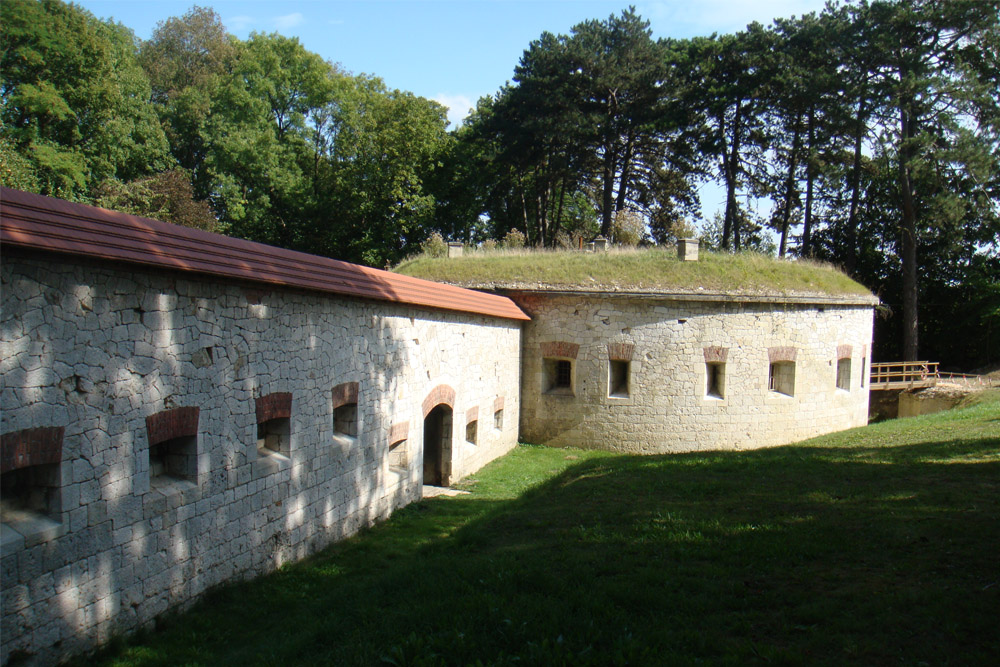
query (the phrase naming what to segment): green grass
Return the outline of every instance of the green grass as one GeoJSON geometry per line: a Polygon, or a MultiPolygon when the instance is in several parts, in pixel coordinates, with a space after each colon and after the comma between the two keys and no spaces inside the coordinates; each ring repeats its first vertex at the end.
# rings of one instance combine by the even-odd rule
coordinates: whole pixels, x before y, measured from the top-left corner
{"type": "Polygon", "coordinates": [[[642,457],[524,445],[464,483],[471,495],[423,501],[397,512],[390,520],[305,561],[253,582],[223,587],[187,613],[167,619],[162,630],[117,643],[94,660],[103,665],[393,664],[398,665],[823,664],[902,665],[993,665],[1000,648],[1000,395],[964,409],[874,425],[783,447],[757,451],[642,457]]]}
{"type": "Polygon", "coordinates": [[[405,262],[396,268],[397,272],[421,278],[469,286],[504,287],[531,287],[535,286],[595,289],[691,291],[700,289],[712,292],[776,294],[870,295],[868,290],[831,266],[809,261],[782,261],[755,253],[734,254],[702,252],[698,262],[681,262],[673,252],[657,249],[645,250],[618,250],[596,253],[561,251],[538,251],[478,253],[452,259],[421,257],[405,262]]]}

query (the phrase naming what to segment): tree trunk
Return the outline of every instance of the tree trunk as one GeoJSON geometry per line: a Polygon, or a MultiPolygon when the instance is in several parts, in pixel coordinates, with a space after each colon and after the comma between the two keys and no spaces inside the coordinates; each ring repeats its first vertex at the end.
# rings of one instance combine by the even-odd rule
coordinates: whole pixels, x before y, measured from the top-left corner
{"type": "Polygon", "coordinates": [[[815,162],[814,150],[815,134],[815,108],[810,107],[807,120],[808,149],[807,154],[807,185],[801,251],[802,257],[808,257],[812,255],[811,242],[812,210],[814,198],[815,162]]]}
{"type": "Polygon", "coordinates": [[[913,158],[912,140],[915,135],[915,121],[904,102],[899,105],[900,121],[900,133],[899,170],[902,217],[900,232],[901,238],[903,341],[903,361],[915,361],[918,357],[918,314],[916,232],[916,212],[911,174],[911,165],[913,158]]]}
{"type": "Polygon", "coordinates": [[[635,142],[634,133],[630,131],[628,137],[622,162],[621,170],[614,212],[617,213],[625,207],[627,200],[628,185],[631,178],[631,166],[635,142]]]}
{"type": "Polygon", "coordinates": [[[615,177],[615,160],[614,141],[607,141],[604,148],[603,171],[603,196],[602,221],[600,234],[606,238],[610,238],[613,218],[613,189],[615,177]]]}
{"type": "Polygon", "coordinates": [[[793,139],[788,171],[785,186],[785,196],[784,209],[782,213],[781,234],[779,248],[779,257],[785,257],[786,252],[787,236],[791,211],[795,180],[795,173],[797,165],[797,157],[800,149],[801,139],[801,111],[799,113],[794,124],[793,139]]]}
{"type": "Polygon", "coordinates": [[[734,238],[735,243],[734,248],[739,251],[739,232],[737,228],[739,223],[737,211],[736,191],[740,141],[741,141],[742,107],[741,101],[737,101],[732,129],[733,133],[733,139],[731,147],[725,159],[725,174],[727,197],[722,245],[723,249],[730,249],[730,237],[734,238]]]}
{"type": "Polygon", "coordinates": [[[853,275],[857,266],[857,222],[860,199],[861,168],[862,162],[862,146],[865,133],[864,110],[865,110],[863,93],[859,98],[854,139],[854,151],[851,178],[851,196],[849,212],[845,233],[846,252],[845,259],[845,270],[849,275],[853,275]]]}

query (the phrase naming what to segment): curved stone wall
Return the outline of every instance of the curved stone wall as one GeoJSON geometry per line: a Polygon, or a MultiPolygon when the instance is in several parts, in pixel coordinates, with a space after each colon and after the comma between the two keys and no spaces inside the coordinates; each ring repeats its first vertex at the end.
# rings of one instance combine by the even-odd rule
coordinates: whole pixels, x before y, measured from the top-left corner
{"type": "Polygon", "coordinates": [[[533,318],[525,325],[522,348],[521,439],[532,443],[606,449],[635,453],[659,453],[717,449],[743,449],[782,444],[867,423],[868,389],[865,381],[869,360],[874,299],[800,299],[794,303],[721,297],[697,298],[685,296],[520,291],[506,293],[533,318]]]}

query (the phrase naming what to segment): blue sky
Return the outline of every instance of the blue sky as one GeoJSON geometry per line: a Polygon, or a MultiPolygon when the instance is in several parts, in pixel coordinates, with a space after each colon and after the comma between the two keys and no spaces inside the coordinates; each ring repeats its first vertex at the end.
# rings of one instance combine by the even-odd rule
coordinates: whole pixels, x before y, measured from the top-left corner
{"type": "MultiPolygon", "coordinates": [[[[545,31],[564,34],[583,20],[604,19],[628,7],[629,1],[579,0],[312,0],[278,2],[257,0],[78,0],[74,1],[100,18],[112,18],[132,29],[140,39],[148,39],[159,21],[184,14],[194,3],[214,8],[231,34],[244,39],[252,32],[276,32],[299,39],[306,48],[356,74],[365,73],[380,76],[389,87],[402,89],[447,105],[453,128],[481,96],[495,93],[510,77],[525,48],[545,31]]],[[[825,0],[662,0],[634,3],[638,13],[650,22],[654,37],[680,38],[738,31],[754,20],[766,25],[776,18],[822,11],[825,0]]],[[[700,187],[704,218],[724,208],[724,193],[719,184],[709,181],[700,187]]]]}
{"type": "MultiPolygon", "coordinates": [[[[194,3],[214,8],[232,34],[245,39],[252,31],[274,32],[297,37],[306,48],[341,66],[349,72],[379,75],[390,86],[441,102],[450,108],[449,119],[459,121],[479,97],[496,92],[510,77],[524,49],[544,31],[567,34],[572,26],[587,19],[603,19],[628,7],[628,1],[576,0],[315,0],[279,2],[256,0],[75,0],[100,18],[113,18],[129,27],[142,39],[149,38],[158,21],[184,14],[194,3]]],[[[824,0],[663,0],[655,2],[634,2],[638,13],[649,21],[655,37],[686,37],[738,31],[754,20],[767,24],[774,18],[822,10],[824,0]]]]}

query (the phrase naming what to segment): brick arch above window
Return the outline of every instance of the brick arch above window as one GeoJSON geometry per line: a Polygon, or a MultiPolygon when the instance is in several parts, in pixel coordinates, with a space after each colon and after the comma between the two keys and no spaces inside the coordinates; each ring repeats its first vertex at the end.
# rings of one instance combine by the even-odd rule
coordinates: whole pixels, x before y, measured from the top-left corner
{"type": "Polygon", "coordinates": [[[784,346],[782,347],[772,347],[768,349],[769,359],[770,363],[781,362],[796,362],[797,348],[789,346],[784,346]]]}
{"type": "Polygon", "coordinates": [[[147,436],[149,445],[155,445],[175,438],[197,436],[198,430],[198,423],[200,411],[200,407],[182,407],[159,412],[149,416],[146,419],[147,436]]]}
{"type": "Polygon", "coordinates": [[[837,346],[837,359],[848,359],[852,357],[853,349],[851,345],[847,344],[843,344],[837,346]]]}
{"type": "Polygon", "coordinates": [[[563,341],[552,341],[540,343],[541,352],[543,357],[550,358],[561,358],[576,359],[580,348],[579,344],[563,341]]]}
{"type": "Polygon", "coordinates": [[[728,355],[728,348],[717,346],[709,346],[703,348],[704,359],[706,363],[726,363],[728,355]]]}
{"type": "Polygon", "coordinates": [[[456,393],[454,389],[450,386],[445,384],[441,384],[432,389],[422,403],[422,413],[424,418],[438,405],[445,404],[454,409],[456,393]]]}
{"type": "Polygon", "coordinates": [[[405,440],[408,439],[409,422],[399,422],[391,425],[389,432],[388,439],[389,444],[392,445],[405,440]]]}
{"type": "Polygon", "coordinates": [[[5,473],[27,467],[41,465],[62,463],[62,449],[65,427],[39,427],[7,433],[0,436],[0,472],[5,473]]]}
{"type": "Polygon", "coordinates": [[[275,392],[255,399],[256,416],[256,420],[258,424],[266,422],[275,419],[287,419],[291,417],[292,401],[292,394],[289,392],[275,392]]]}
{"type": "Polygon", "coordinates": [[[337,385],[333,387],[332,394],[333,408],[335,409],[348,404],[355,404],[358,402],[359,386],[359,382],[345,382],[337,385]]]}
{"type": "Polygon", "coordinates": [[[631,361],[634,353],[634,344],[625,342],[616,342],[614,343],[608,343],[607,348],[609,360],[616,361],[631,361]]]}

